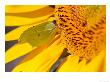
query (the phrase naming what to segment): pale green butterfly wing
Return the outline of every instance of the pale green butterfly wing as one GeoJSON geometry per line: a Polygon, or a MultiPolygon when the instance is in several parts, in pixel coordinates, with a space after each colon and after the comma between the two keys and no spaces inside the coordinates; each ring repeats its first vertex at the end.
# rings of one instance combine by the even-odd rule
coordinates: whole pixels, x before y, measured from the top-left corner
{"type": "Polygon", "coordinates": [[[49,21],[50,22],[46,22],[38,25],[31,28],[30,28],[22,33],[19,39],[20,44],[21,43],[25,43],[26,42],[33,46],[34,47],[35,46],[39,47],[38,46],[44,45],[49,43],[55,35],[56,33],[56,31],[54,23],[49,21]]]}

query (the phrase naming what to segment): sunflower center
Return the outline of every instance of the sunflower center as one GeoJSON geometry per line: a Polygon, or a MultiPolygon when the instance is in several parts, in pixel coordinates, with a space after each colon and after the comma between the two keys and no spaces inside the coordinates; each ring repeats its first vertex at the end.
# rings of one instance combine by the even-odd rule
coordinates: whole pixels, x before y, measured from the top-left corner
{"type": "Polygon", "coordinates": [[[57,26],[61,35],[62,42],[66,47],[71,55],[77,55],[81,58],[85,58],[85,59],[89,60],[96,55],[104,48],[105,48],[105,28],[106,24],[105,13],[103,13],[105,6],[56,6],[55,11],[55,15],[57,26]]]}

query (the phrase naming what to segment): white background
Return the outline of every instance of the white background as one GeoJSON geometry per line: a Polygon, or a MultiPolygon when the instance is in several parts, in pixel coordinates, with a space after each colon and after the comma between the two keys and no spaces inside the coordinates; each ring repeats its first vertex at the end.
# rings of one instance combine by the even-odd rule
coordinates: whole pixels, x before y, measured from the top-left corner
{"type": "Polygon", "coordinates": [[[32,81],[33,82],[110,82],[109,77],[110,79],[110,73],[109,75],[110,71],[110,0],[53,0],[55,1],[51,0],[0,0],[0,82],[28,82],[32,81]],[[68,72],[56,73],[50,73],[46,72],[48,73],[32,72],[25,73],[23,72],[24,73],[17,72],[19,73],[13,72],[5,72],[5,5],[7,4],[13,5],[20,4],[18,5],[22,4],[25,5],[23,4],[34,5],[32,4],[37,5],[44,5],[42,4],[49,5],[59,4],[72,5],[83,5],[81,4],[86,5],[107,5],[106,8],[107,12],[106,19],[107,19],[106,26],[106,48],[107,46],[106,51],[106,68],[107,72],[80,72],[82,73],[77,72],[73,72],[67,73],[68,72]]]}

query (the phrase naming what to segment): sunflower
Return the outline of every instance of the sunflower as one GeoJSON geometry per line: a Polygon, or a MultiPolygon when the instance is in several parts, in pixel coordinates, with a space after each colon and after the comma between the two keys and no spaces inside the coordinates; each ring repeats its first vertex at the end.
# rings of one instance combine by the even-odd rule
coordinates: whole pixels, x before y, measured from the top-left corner
{"type": "Polygon", "coordinates": [[[6,32],[5,39],[6,43],[5,45],[6,49],[5,58],[6,70],[7,72],[10,67],[12,72],[104,72],[106,68],[106,54],[105,47],[106,43],[105,39],[106,35],[105,29],[106,25],[106,9],[104,5],[90,5],[92,6],[86,5],[79,5],[75,6],[71,5],[55,5],[57,6],[49,5],[6,5],[5,12],[5,24],[6,32]]]}

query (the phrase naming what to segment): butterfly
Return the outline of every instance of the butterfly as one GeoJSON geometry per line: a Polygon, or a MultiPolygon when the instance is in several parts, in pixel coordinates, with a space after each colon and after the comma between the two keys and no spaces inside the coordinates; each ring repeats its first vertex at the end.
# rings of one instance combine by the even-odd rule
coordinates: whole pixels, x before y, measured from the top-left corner
{"type": "Polygon", "coordinates": [[[27,42],[28,43],[34,47],[36,46],[37,47],[44,45],[49,43],[55,35],[56,34],[55,25],[52,21],[47,21],[49,22],[45,22],[40,24],[36,26],[34,26],[28,29],[22,33],[19,39],[19,43],[23,43],[27,42]]]}

